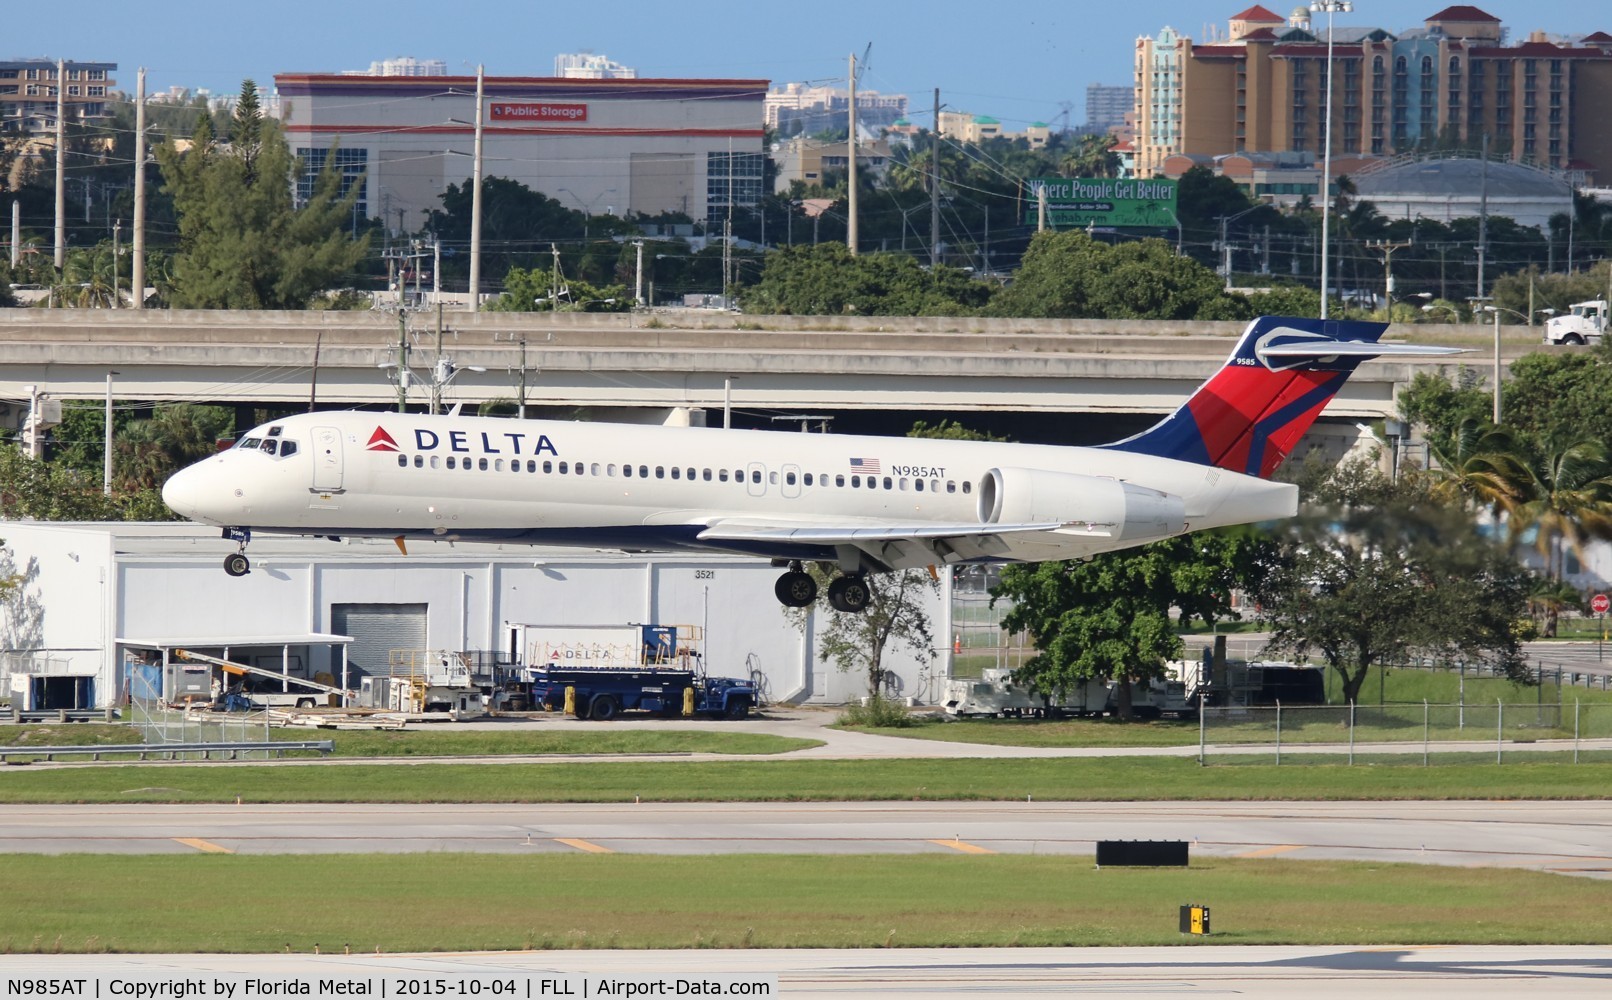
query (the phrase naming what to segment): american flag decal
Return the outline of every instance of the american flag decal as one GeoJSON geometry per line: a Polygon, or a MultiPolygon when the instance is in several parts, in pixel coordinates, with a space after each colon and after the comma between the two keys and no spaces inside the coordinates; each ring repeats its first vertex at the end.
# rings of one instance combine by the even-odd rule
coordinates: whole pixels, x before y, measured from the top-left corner
{"type": "Polygon", "coordinates": [[[851,457],[849,461],[851,471],[856,473],[879,474],[881,470],[879,459],[851,457]]]}

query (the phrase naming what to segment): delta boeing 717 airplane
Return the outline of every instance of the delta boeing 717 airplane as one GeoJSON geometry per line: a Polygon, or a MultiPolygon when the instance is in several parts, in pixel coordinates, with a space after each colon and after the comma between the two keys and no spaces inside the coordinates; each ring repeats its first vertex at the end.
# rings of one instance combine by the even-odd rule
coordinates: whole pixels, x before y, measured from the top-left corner
{"type": "Polygon", "coordinates": [[[775,587],[782,604],[804,608],[817,598],[817,584],[803,565],[816,562],[834,568],[828,601],[840,611],[862,611],[870,600],[865,573],[963,563],[1070,559],[1135,546],[1196,530],[1282,518],[1297,513],[1297,487],[1268,480],[1360,362],[1374,357],[1453,354],[1460,349],[1377,343],[1385,324],[1265,317],[1252,321],[1225,364],[1176,411],[1141,434],[1108,445],[1085,447],[351,411],[291,415],[248,431],[233,447],[176,473],[163,487],[166,504],[185,518],[220,527],[239,547],[225,559],[225,572],[237,577],[251,571],[245,552],[251,533],[393,537],[404,552],[409,539],[475,540],[647,551],[713,550],[767,557],[784,570],[775,587]]]}

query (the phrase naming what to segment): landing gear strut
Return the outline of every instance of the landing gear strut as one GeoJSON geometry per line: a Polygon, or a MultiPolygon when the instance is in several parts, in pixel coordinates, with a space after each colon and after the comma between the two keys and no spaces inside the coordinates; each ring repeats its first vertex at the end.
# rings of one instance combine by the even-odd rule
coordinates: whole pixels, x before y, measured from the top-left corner
{"type": "Polygon", "coordinates": [[[775,596],[786,607],[802,608],[811,605],[817,597],[818,589],[816,582],[810,575],[803,571],[799,562],[795,561],[789,564],[789,571],[779,577],[775,585],[775,596]]]}
{"type": "Polygon", "coordinates": [[[224,531],[225,537],[235,540],[238,544],[237,552],[226,557],[223,564],[225,572],[232,577],[240,577],[246,575],[250,572],[250,563],[244,551],[250,538],[250,530],[229,528],[224,531]]]}
{"type": "Polygon", "coordinates": [[[865,611],[872,598],[864,578],[860,573],[838,577],[828,587],[828,599],[831,606],[836,610],[844,612],[859,613],[865,611]]]}

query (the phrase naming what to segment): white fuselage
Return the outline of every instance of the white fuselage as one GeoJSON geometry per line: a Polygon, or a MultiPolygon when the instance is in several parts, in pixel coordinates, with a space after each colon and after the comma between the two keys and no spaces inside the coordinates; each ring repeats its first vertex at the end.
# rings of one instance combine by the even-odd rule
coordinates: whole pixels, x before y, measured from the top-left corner
{"type": "MultiPolygon", "coordinates": [[[[165,488],[164,497],[178,513],[203,523],[281,533],[523,541],[650,550],[707,548],[792,558],[832,556],[809,543],[695,539],[698,532],[717,522],[742,521],[808,527],[978,525],[988,517],[980,508],[981,484],[993,469],[1018,468],[1118,480],[1182,498],[1187,531],[1286,516],[1296,510],[1296,489],[1209,466],[1106,449],[963,441],[359,412],[297,414],[250,431],[236,446],[178,473],[165,488]]],[[[997,558],[1016,560],[1070,558],[1144,542],[1072,529],[1003,537],[997,558]]]]}

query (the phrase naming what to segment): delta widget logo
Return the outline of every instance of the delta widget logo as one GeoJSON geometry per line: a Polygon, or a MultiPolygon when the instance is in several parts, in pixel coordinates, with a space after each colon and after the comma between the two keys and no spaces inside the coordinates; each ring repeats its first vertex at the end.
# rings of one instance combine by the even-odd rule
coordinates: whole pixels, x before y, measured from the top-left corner
{"type": "Polygon", "coordinates": [[[385,452],[397,452],[401,450],[390,434],[378,425],[370,437],[366,446],[366,450],[385,452]]]}

